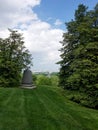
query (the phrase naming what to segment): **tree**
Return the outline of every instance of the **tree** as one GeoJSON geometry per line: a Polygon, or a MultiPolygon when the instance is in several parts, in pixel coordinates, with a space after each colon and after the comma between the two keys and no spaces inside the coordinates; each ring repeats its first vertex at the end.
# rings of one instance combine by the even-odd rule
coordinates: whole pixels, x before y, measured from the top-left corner
{"type": "Polygon", "coordinates": [[[61,65],[59,76],[60,80],[60,85],[64,87],[66,89],[72,90],[81,91],[87,94],[88,106],[91,107],[95,107],[95,109],[98,105],[98,100],[97,102],[98,96],[98,79],[97,81],[98,75],[98,3],[93,10],[89,11],[87,10],[88,8],[82,4],[81,4],[75,12],[75,19],[70,22],[66,23],[67,28],[68,32],[63,34],[63,38],[61,51],[61,56],[62,60],[58,63],[61,65]],[[92,100],[91,98],[92,96],[92,100]]]}
{"type": "Polygon", "coordinates": [[[60,73],[60,85],[63,85],[65,88],[66,84],[66,78],[72,74],[73,72],[72,68],[70,71],[70,66],[73,61],[74,61],[75,55],[74,57],[74,52],[75,48],[77,48],[81,41],[80,40],[80,35],[81,35],[79,31],[78,30],[78,29],[83,21],[84,21],[84,19],[87,9],[88,8],[83,5],[79,5],[78,10],[76,10],[75,15],[75,20],[71,20],[71,22],[66,23],[67,28],[68,32],[64,33],[63,36],[63,41],[61,42],[62,46],[61,50],[59,51],[61,51],[61,55],[60,55],[62,60],[59,62],[61,66],[60,73]]]}
{"type": "Polygon", "coordinates": [[[4,39],[1,38],[0,41],[0,86],[4,86],[6,87],[10,86],[10,87],[14,86],[18,86],[20,82],[20,76],[22,69],[23,69],[30,66],[33,63],[31,62],[32,58],[31,55],[24,45],[24,43],[23,39],[22,34],[21,34],[16,31],[10,30],[9,28],[10,34],[10,36],[8,38],[4,39]]]}

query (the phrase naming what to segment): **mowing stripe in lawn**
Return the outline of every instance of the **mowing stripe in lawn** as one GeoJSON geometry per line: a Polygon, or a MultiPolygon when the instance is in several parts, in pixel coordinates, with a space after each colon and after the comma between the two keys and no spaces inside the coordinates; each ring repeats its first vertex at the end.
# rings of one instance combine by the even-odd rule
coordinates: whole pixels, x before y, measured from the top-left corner
{"type": "Polygon", "coordinates": [[[98,130],[98,111],[82,107],[78,105],[77,104],[67,100],[64,96],[60,90],[60,88],[53,88],[50,86],[42,86],[33,90],[17,88],[0,88],[0,130],[98,130]]]}

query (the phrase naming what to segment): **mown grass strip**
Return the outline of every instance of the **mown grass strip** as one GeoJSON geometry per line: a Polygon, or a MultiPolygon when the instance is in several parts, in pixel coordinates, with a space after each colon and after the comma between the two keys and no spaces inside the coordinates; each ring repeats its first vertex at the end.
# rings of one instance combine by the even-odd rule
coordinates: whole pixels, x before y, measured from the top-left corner
{"type": "Polygon", "coordinates": [[[77,104],[67,100],[63,94],[62,93],[62,89],[49,86],[41,86],[37,88],[33,90],[32,90],[17,88],[0,88],[0,130],[98,130],[98,111],[79,106],[77,104]]]}

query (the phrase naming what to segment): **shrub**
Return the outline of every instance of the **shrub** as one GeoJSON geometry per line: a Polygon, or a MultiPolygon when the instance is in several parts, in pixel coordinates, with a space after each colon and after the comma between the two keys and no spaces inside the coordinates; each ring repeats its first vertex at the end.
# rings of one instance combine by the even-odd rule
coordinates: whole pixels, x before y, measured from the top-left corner
{"type": "Polygon", "coordinates": [[[51,79],[48,77],[43,75],[39,75],[38,77],[37,75],[36,85],[51,85],[52,83],[51,84],[51,79]]]}
{"type": "Polygon", "coordinates": [[[51,75],[51,80],[52,86],[58,86],[59,81],[58,76],[54,76],[56,75],[52,76],[51,75]]]}

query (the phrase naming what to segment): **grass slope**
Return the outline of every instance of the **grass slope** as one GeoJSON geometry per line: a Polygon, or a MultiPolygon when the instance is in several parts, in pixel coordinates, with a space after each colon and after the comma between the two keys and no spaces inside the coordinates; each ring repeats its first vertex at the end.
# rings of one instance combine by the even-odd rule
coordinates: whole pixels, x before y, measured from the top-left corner
{"type": "Polygon", "coordinates": [[[42,86],[44,87],[39,87],[33,90],[24,89],[18,88],[0,88],[0,130],[98,130],[98,112],[97,110],[87,109],[67,100],[62,94],[62,90],[59,88],[50,87],[42,86]]]}

